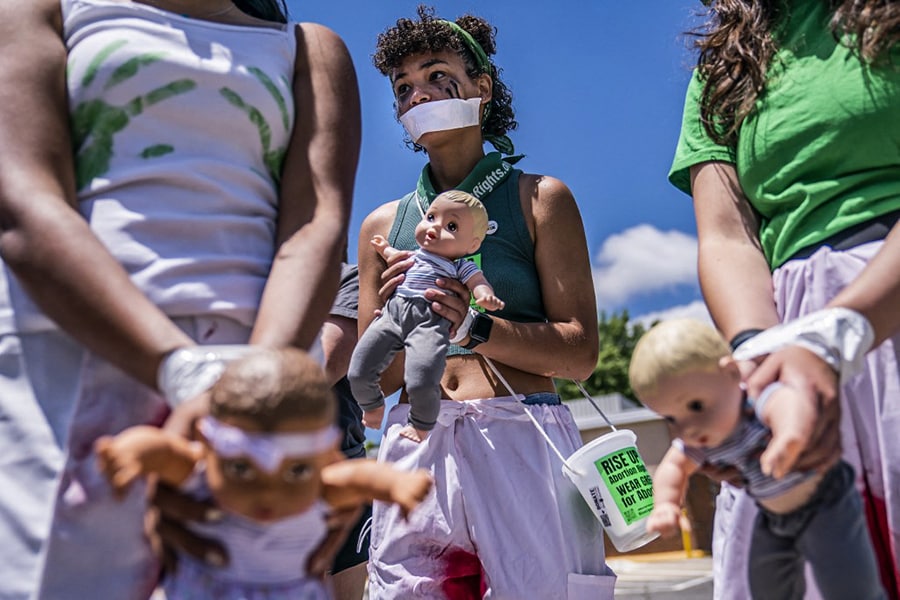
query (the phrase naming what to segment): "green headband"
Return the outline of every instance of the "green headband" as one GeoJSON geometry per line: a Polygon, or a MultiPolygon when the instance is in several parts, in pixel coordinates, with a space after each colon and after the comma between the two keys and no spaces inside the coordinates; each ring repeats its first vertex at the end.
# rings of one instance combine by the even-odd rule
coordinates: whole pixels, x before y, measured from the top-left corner
{"type": "Polygon", "coordinates": [[[446,20],[439,20],[438,22],[445,24],[450,27],[453,31],[459,35],[465,45],[475,56],[479,71],[490,75],[492,71],[491,64],[482,46],[474,39],[470,33],[454,22],[446,20]]]}
{"type": "MultiPolygon", "coordinates": [[[[474,39],[470,33],[456,23],[448,20],[438,20],[438,22],[446,25],[460,37],[464,44],[472,53],[475,57],[479,72],[492,76],[492,66],[485,51],[479,43],[474,39]]],[[[510,155],[514,153],[514,147],[511,140],[507,136],[485,135],[485,140],[492,144],[495,148],[504,154],[510,155]]],[[[484,118],[486,119],[489,113],[490,105],[485,106],[485,113],[484,118]]]]}

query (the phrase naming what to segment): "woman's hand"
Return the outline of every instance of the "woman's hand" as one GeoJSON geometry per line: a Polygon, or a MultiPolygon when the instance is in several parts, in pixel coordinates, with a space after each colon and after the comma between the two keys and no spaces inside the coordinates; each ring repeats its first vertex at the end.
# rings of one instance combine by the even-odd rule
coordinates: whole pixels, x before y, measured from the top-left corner
{"type": "MultiPolygon", "coordinates": [[[[145,531],[155,551],[167,571],[174,571],[176,567],[176,550],[189,554],[214,566],[224,566],[228,561],[227,553],[223,545],[215,540],[200,537],[187,528],[187,522],[215,522],[222,518],[222,511],[211,502],[196,500],[165,484],[158,483],[151,493],[151,500],[145,523],[145,531]]],[[[209,393],[204,393],[179,405],[168,418],[163,429],[192,440],[195,420],[209,413],[209,393]]]]}
{"type": "Polygon", "coordinates": [[[425,291],[425,298],[430,301],[432,309],[438,314],[452,322],[450,333],[452,337],[462,323],[468,310],[470,293],[468,288],[457,280],[453,279],[440,278],[436,280],[437,289],[431,288],[425,291]]]}
{"type": "Polygon", "coordinates": [[[210,502],[202,502],[189,497],[169,486],[157,483],[151,494],[151,504],[145,519],[145,531],[157,556],[161,561],[166,572],[174,572],[177,567],[176,550],[188,554],[213,566],[221,567],[229,563],[226,548],[216,540],[200,537],[189,530],[185,524],[189,522],[217,522],[224,514],[210,502]]]}
{"type": "Polygon", "coordinates": [[[386,269],[382,272],[381,277],[382,286],[379,289],[378,294],[383,305],[388,300],[403,280],[406,272],[414,265],[413,252],[398,250],[386,261],[387,265],[386,269]]]}
{"type": "MultiPolygon", "coordinates": [[[[452,322],[451,336],[454,334],[466,315],[470,293],[467,287],[455,279],[440,278],[436,280],[437,288],[431,288],[425,291],[425,298],[431,302],[433,311],[452,322]]],[[[377,293],[384,305],[404,279],[405,273],[414,265],[413,252],[396,250],[386,262],[387,266],[381,275],[382,285],[377,293]]],[[[376,310],[376,315],[381,313],[376,310]]]]}
{"type": "Polygon", "coordinates": [[[772,437],[760,458],[760,464],[763,473],[776,479],[780,479],[793,470],[800,453],[809,446],[809,439],[818,417],[817,406],[803,395],[787,386],[777,384],[769,390],[768,400],[761,400],[765,406],[757,405],[757,413],[764,424],[768,426],[772,433],[772,437]]]}
{"type": "Polygon", "coordinates": [[[840,405],[838,399],[838,374],[816,355],[800,346],[788,346],[769,355],[747,379],[748,393],[756,398],[768,384],[778,381],[795,389],[817,408],[817,417],[808,443],[794,466],[794,470],[826,470],[840,457],[841,450],[840,427],[840,405]]]}

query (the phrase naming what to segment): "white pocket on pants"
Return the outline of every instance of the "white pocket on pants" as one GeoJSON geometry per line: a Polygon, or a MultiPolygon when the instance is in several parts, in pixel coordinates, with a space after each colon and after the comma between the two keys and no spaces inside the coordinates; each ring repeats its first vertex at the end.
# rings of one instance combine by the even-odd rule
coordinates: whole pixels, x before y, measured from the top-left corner
{"type": "Polygon", "coordinates": [[[567,596],[568,600],[612,600],[614,596],[614,590],[616,579],[616,575],[593,575],[573,573],[568,574],[567,596]]]}

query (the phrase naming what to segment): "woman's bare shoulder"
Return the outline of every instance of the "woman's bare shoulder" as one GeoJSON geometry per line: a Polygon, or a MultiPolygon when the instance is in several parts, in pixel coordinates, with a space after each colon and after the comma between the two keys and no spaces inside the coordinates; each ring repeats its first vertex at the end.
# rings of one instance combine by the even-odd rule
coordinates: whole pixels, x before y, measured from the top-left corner
{"type": "Polygon", "coordinates": [[[361,229],[372,231],[372,233],[382,233],[384,230],[389,229],[396,215],[400,200],[395,200],[380,205],[368,214],[363,221],[361,229]]]}
{"type": "Polygon", "coordinates": [[[519,186],[520,194],[523,204],[523,209],[527,207],[529,215],[534,218],[536,223],[540,223],[548,219],[559,219],[563,212],[573,211],[575,215],[580,213],[571,190],[563,181],[555,177],[541,174],[523,173],[520,177],[519,186]]]}

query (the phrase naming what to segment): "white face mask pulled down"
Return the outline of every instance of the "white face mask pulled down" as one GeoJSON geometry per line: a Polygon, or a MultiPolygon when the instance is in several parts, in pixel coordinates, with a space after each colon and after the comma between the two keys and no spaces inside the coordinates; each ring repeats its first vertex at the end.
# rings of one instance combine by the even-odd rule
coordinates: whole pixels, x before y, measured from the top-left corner
{"type": "Polygon", "coordinates": [[[424,134],[439,131],[456,129],[479,125],[481,98],[477,97],[468,99],[449,99],[425,102],[411,108],[404,114],[399,119],[411,138],[413,142],[417,142],[424,134]]]}

